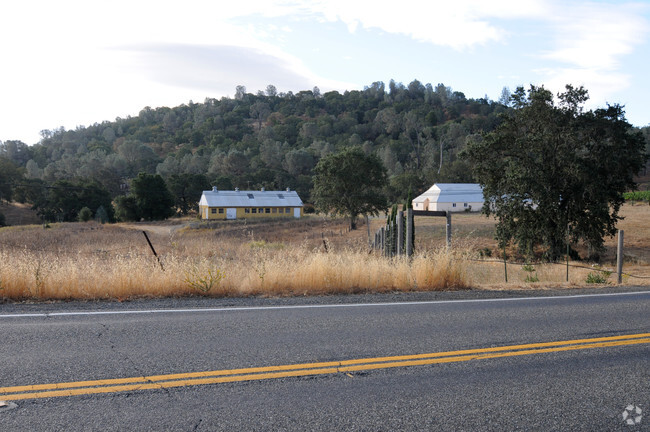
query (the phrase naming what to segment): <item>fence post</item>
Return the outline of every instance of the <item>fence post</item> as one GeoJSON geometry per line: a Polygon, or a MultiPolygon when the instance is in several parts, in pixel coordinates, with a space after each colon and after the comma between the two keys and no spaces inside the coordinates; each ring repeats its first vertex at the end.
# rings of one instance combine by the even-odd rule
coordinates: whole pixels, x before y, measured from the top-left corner
{"type": "Polygon", "coordinates": [[[163,271],[164,271],[164,269],[163,265],[150,240],[145,230],[142,231],[150,247],[160,266],[163,271]]]}
{"type": "Polygon", "coordinates": [[[397,214],[397,255],[400,256],[404,254],[404,236],[403,213],[404,213],[401,209],[397,214]]]}
{"type": "Polygon", "coordinates": [[[385,231],[385,227],[381,227],[380,230],[380,248],[382,255],[385,255],[385,238],[386,240],[385,231]]]}
{"type": "Polygon", "coordinates": [[[370,245],[371,242],[371,235],[370,226],[369,217],[366,213],[365,218],[365,220],[367,227],[368,241],[370,245]]]}
{"type": "Polygon", "coordinates": [[[570,225],[568,225],[567,228],[567,237],[566,244],[567,242],[566,255],[566,282],[569,282],[569,269],[570,249],[570,235],[569,237],[570,231],[570,225]]]}
{"type": "Polygon", "coordinates": [[[447,248],[451,248],[452,227],[451,224],[451,212],[447,210],[446,215],[446,242],[447,248]]]}
{"type": "Polygon", "coordinates": [[[408,207],[407,212],[407,218],[406,241],[406,255],[410,258],[413,254],[413,238],[414,226],[413,209],[408,207]]]}
{"type": "Polygon", "coordinates": [[[505,276],[505,280],[506,284],[508,282],[507,269],[507,261],[506,250],[506,246],[504,243],[503,251],[504,269],[505,276]]]}
{"type": "Polygon", "coordinates": [[[390,227],[385,227],[384,236],[385,236],[384,245],[384,256],[389,257],[390,257],[390,250],[391,236],[390,227]]]}
{"type": "Polygon", "coordinates": [[[619,230],[618,233],[617,259],[617,269],[618,283],[621,284],[622,282],[623,257],[624,231],[625,230],[619,230]]]}

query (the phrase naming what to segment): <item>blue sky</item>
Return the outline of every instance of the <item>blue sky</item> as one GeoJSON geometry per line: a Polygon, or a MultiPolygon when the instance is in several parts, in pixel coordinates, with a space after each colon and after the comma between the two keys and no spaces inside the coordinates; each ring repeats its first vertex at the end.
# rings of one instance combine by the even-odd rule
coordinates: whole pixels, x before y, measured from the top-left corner
{"type": "Polygon", "coordinates": [[[20,139],[30,145],[38,142],[41,129],[72,128],[136,114],[144,107],[174,106],[211,97],[233,96],[237,84],[254,93],[272,83],[282,92],[320,88],[322,92],[360,89],[377,81],[442,83],[470,97],[498,99],[503,87],[542,85],[558,93],[567,83],[586,86],[591,96],[589,108],[615,103],[625,104],[628,121],[637,126],[650,125],[650,86],[647,81],[650,68],[650,1],[516,0],[390,1],[324,1],[252,0],[237,3],[202,0],[171,1],[167,0],[57,0],[24,0],[0,4],[0,140],[20,139]]]}

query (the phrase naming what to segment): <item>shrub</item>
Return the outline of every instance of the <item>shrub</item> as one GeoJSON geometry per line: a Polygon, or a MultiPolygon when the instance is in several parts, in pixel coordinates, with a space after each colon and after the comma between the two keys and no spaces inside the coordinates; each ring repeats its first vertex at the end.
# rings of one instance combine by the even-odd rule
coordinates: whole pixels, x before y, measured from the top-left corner
{"type": "Polygon", "coordinates": [[[92,210],[87,207],[84,207],[79,211],[78,216],[78,221],[81,222],[87,222],[91,220],[92,216],[92,210]]]}
{"type": "Polygon", "coordinates": [[[603,284],[607,283],[607,280],[611,273],[612,272],[603,270],[597,273],[591,272],[587,275],[586,282],[586,283],[591,284],[603,284]]]}
{"type": "Polygon", "coordinates": [[[185,282],[193,289],[199,290],[204,293],[208,293],[214,288],[218,287],[221,281],[225,277],[225,273],[221,270],[217,268],[209,267],[201,270],[197,265],[185,273],[185,282]]]}
{"type": "Polygon", "coordinates": [[[645,201],[649,203],[650,203],[650,191],[634,191],[632,192],[627,192],[623,194],[624,199],[627,201],[645,201]]]}
{"type": "Polygon", "coordinates": [[[528,273],[528,274],[525,279],[525,282],[530,283],[539,282],[539,278],[537,275],[535,267],[533,265],[526,263],[522,268],[524,271],[528,273]]]}
{"type": "Polygon", "coordinates": [[[483,248],[479,250],[479,256],[482,257],[492,257],[492,251],[490,248],[486,247],[483,248]]]}

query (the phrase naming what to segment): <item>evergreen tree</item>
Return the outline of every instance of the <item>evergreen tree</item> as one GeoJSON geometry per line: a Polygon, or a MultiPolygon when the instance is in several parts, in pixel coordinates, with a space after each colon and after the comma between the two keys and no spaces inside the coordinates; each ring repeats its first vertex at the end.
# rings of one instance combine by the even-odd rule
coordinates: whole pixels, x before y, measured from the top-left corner
{"type": "Polygon", "coordinates": [[[159,174],[154,175],[141,172],[132,182],[132,193],[135,199],[139,214],[144,219],[149,221],[166,219],[174,214],[174,199],[169,190],[163,178],[159,174]]]}

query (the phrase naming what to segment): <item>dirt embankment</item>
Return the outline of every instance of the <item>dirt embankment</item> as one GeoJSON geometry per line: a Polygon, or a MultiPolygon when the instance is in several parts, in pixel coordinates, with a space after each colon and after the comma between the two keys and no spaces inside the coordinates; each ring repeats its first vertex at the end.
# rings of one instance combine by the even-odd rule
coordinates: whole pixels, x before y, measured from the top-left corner
{"type": "Polygon", "coordinates": [[[5,217],[5,223],[10,226],[17,225],[22,225],[37,224],[41,223],[41,220],[36,213],[36,211],[32,210],[30,205],[17,203],[6,203],[2,202],[0,205],[0,211],[5,217]]]}

